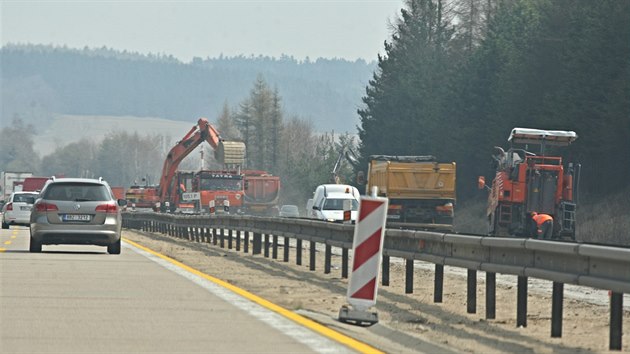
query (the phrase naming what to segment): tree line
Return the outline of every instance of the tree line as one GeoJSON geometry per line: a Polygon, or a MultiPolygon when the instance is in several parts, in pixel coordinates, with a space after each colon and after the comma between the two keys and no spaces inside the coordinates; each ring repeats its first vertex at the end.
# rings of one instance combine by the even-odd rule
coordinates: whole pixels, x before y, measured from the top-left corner
{"type": "Polygon", "coordinates": [[[25,45],[6,45],[0,48],[0,69],[2,73],[2,98],[0,127],[8,125],[16,117],[28,124],[45,127],[53,113],[76,115],[101,115],[155,117],[181,121],[194,117],[206,116],[208,111],[218,109],[224,101],[239,102],[247,96],[251,82],[260,74],[283,93],[285,110],[311,120],[318,131],[326,131],[330,125],[345,131],[355,132],[358,119],[354,111],[363,89],[377,63],[360,60],[352,61],[325,58],[298,60],[292,57],[245,56],[209,58],[195,58],[189,63],[183,63],[170,56],[146,55],[104,48],[87,48],[79,49],[29,44],[25,45]]]}
{"type": "Polygon", "coordinates": [[[613,0],[407,0],[392,35],[385,45],[385,54],[379,57],[378,67],[366,88],[362,106],[358,111],[361,122],[359,129],[361,155],[365,167],[367,157],[372,154],[435,155],[441,160],[458,162],[458,197],[464,199],[476,196],[475,187],[476,175],[486,175],[489,181],[494,173],[489,164],[493,146],[505,146],[511,129],[517,127],[575,131],[580,137],[570,148],[553,152],[583,165],[581,190],[593,194],[613,193],[628,185],[630,143],[630,2],[613,0]]]}
{"type": "MultiPolygon", "coordinates": [[[[343,146],[356,144],[350,134],[317,133],[311,122],[295,115],[288,116],[283,107],[283,100],[278,89],[272,89],[260,75],[254,83],[247,98],[232,107],[226,100],[221,113],[214,124],[223,139],[246,142],[247,154],[244,168],[265,171],[281,177],[282,188],[281,199],[283,203],[297,204],[302,208],[318,184],[330,182],[330,173],[343,146]]],[[[34,129],[20,120],[16,120],[0,131],[0,171],[29,171],[38,175],[93,178],[104,177],[112,186],[151,185],[159,182],[165,157],[177,141],[162,135],[143,135],[121,131],[112,131],[100,142],[85,139],[59,147],[49,154],[41,156],[33,150],[34,129]]],[[[201,165],[200,154],[192,153],[179,166],[179,170],[199,170],[201,165]]],[[[206,151],[204,161],[205,169],[222,169],[221,165],[213,158],[210,145],[203,143],[200,148],[206,151]]],[[[353,173],[350,166],[345,165],[339,173],[345,181],[351,181],[353,173]]]]}

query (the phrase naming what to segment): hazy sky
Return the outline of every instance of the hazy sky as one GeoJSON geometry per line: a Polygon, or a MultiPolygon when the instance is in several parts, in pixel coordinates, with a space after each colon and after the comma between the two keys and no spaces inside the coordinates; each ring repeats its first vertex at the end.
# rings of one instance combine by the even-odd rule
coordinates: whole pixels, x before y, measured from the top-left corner
{"type": "Polygon", "coordinates": [[[383,53],[383,42],[391,37],[390,25],[398,15],[404,0],[275,0],[224,1],[208,0],[186,1],[132,1],[116,0],[102,1],[92,0],[58,1],[0,0],[1,43],[26,43],[64,45],[74,48],[107,46],[114,49],[157,54],[170,54],[188,63],[192,57],[208,57],[259,54],[278,57],[282,54],[291,55],[298,59],[319,57],[375,60],[378,53],[383,53]]]}

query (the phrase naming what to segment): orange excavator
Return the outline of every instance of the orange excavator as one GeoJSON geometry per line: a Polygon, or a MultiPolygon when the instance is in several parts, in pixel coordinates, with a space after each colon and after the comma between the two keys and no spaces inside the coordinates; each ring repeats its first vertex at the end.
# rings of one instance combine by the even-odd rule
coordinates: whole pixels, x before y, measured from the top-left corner
{"type": "Polygon", "coordinates": [[[215,127],[210,124],[206,118],[200,118],[197,123],[169,152],[165,160],[158,189],[159,201],[155,208],[162,212],[174,212],[181,206],[193,206],[194,211],[198,212],[209,207],[210,201],[214,201],[217,210],[238,209],[242,202],[244,192],[241,170],[245,157],[245,143],[233,141],[224,141],[215,127]],[[179,163],[204,141],[208,142],[214,150],[216,160],[223,165],[223,169],[218,171],[178,172],[179,163]]]}

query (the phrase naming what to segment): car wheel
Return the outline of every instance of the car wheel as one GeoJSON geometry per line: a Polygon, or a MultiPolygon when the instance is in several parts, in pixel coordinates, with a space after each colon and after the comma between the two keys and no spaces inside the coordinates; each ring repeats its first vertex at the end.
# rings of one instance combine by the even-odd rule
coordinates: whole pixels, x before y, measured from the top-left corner
{"type": "Polygon", "coordinates": [[[42,245],[41,243],[34,240],[32,236],[30,239],[29,251],[33,253],[38,253],[42,251],[42,245]]]}
{"type": "Polygon", "coordinates": [[[9,229],[9,224],[8,224],[3,221],[2,222],[2,229],[9,229]]]}
{"type": "Polygon", "coordinates": [[[117,239],[119,240],[112,244],[107,246],[108,253],[111,254],[120,254],[121,252],[121,239],[117,239]]]}

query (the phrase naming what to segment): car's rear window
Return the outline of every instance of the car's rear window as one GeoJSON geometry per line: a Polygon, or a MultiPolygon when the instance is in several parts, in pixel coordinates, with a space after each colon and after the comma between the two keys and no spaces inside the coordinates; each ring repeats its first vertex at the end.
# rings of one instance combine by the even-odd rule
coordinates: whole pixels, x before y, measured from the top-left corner
{"type": "MultiPolygon", "coordinates": [[[[326,199],[323,208],[323,210],[343,210],[344,202],[344,201],[349,199],[326,199]]],[[[352,210],[358,210],[358,205],[359,205],[358,201],[354,199],[350,199],[352,204],[352,210]]]]}
{"type": "Polygon", "coordinates": [[[30,204],[33,204],[35,200],[35,195],[31,194],[14,194],[13,199],[13,203],[18,202],[30,204]]]}
{"type": "Polygon", "coordinates": [[[44,193],[43,198],[47,200],[70,201],[107,201],[112,199],[106,186],[99,184],[77,183],[56,183],[48,186],[44,193]]]}

